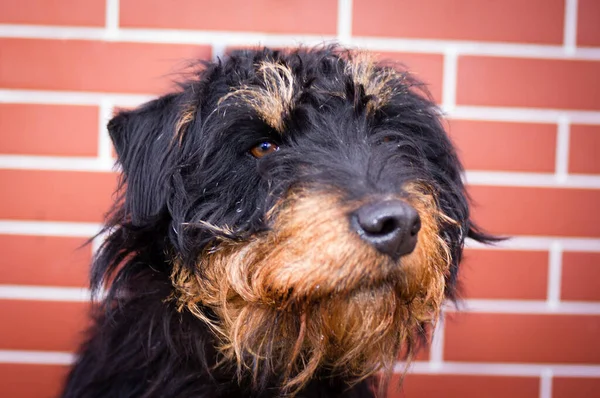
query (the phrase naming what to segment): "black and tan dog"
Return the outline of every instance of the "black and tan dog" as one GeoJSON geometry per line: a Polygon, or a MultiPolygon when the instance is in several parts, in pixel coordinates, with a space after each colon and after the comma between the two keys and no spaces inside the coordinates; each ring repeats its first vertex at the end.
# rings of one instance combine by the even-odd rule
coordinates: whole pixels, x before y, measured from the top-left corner
{"type": "Polygon", "coordinates": [[[259,50],[235,52],[220,63],[206,64],[201,72],[181,85],[181,90],[115,116],[108,127],[123,170],[121,194],[106,225],[108,237],[93,262],[91,287],[109,292],[96,312],[94,325],[65,386],[64,397],[270,397],[293,395],[300,397],[351,397],[374,396],[375,374],[382,392],[399,356],[410,360],[429,327],[437,321],[444,298],[453,298],[464,239],[489,240],[470,220],[468,202],[461,178],[461,165],[439,119],[438,111],[409,74],[375,62],[365,54],[332,47],[286,51],[259,50]]]}

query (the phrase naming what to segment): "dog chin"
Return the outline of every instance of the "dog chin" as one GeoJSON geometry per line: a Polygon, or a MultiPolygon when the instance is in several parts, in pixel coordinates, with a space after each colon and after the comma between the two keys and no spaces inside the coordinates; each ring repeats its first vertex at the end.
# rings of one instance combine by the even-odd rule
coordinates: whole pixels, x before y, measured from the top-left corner
{"type": "Polygon", "coordinates": [[[326,299],[304,302],[299,309],[289,310],[275,309],[268,306],[247,304],[238,312],[230,331],[229,339],[232,343],[222,347],[222,352],[239,366],[241,372],[252,364],[260,363],[264,370],[284,375],[282,382],[285,389],[292,391],[306,382],[318,368],[329,368],[333,374],[344,375],[353,380],[360,380],[384,369],[391,369],[400,352],[400,346],[413,346],[408,337],[419,327],[420,320],[411,315],[404,301],[398,294],[398,290],[391,284],[382,284],[379,288],[369,289],[365,286],[344,295],[331,295],[326,299]],[[274,344],[268,340],[276,337],[278,343],[274,344]],[[235,342],[244,342],[237,346],[235,342]]]}

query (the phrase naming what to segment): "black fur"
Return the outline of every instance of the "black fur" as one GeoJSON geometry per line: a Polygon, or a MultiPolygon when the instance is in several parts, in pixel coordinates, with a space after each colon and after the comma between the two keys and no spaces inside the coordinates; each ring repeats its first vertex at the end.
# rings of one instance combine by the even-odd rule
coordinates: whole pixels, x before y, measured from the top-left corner
{"type": "MultiPolygon", "coordinates": [[[[453,300],[464,239],[488,240],[469,219],[468,200],[461,179],[462,167],[441,124],[436,106],[426,97],[421,85],[406,74],[396,81],[394,98],[368,117],[366,107],[371,98],[343,70],[350,54],[336,47],[281,52],[269,50],[235,52],[219,63],[207,63],[197,76],[182,84],[179,92],[156,99],[135,110],[120,112],[108,125],[123,171],[121,195],[106,224],[107,238],[94,260],[91,277],[92,291],[97,292],[110,282],[106,298],[95,307],[95,323],[66,384],[64,398],[113,397],[274,397],[279,395],[276,375],[255,391],[243,381],[238,383],[228,367],[213,368],[217,357],[210,329],[188,312],[176,312],[170,276],[172,258],[180,258],[186,266],[193,267],[196,258],[218,233],[198,221],[234,228],[230,238],[242,240],[269,227],[264,224],[264,215],[290,187],[303,183],[339,188],[351,200],[376,193],[396,193],[404,181],[423,180],[436,189],[442,210],[461,225],[447,225],[440,233],[450,246],[454,262],[447,283],[447,297],[453,300]],[[232,97],[219,106],[219,100],[237,86],[260,84],[255,65],[266,59],[287,65],[295,72],[297,88],[293,111],[285,118],[285,134],[277,134],[247,105],[232,97]],[[247,154],[250,148],[266,140],[279,144],[280,150],[259,160],[247,154]],[[179,143],[174,134],[181,112],[191,107],[196,110],[179,143]]],[[[372,397],[368,382],[362,382],[349,389],[344,378],[329,377],[325,369],[297,396],[304,397],[372,397]]]]}

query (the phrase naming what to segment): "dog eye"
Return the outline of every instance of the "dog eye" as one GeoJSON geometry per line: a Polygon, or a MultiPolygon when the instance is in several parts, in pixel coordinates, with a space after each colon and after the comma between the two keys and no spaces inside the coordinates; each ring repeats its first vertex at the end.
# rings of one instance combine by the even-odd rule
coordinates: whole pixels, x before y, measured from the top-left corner
{"type": "Polygon", "coordinates": [[[387,135],[380,138],[376,141],[376,145],[386,144],[391,143],[397,142],[398,141],[397,137],[391,135],[387,135]]]}
{"type": "Polygon", "coordinates": [[[251,155],[255,157],[256,158],[262,158],[262,157],[271,153],[279,150],[279,146],[269,141],[265,141],[253,147],[250,151],[251,155]]]}

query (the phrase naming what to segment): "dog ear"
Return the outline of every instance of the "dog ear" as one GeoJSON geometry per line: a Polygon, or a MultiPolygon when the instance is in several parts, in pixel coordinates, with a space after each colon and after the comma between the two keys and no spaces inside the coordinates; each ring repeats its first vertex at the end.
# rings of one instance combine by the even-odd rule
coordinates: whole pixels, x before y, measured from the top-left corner
{"type": "Polygon", "coordinates": [[[124,214],[133,225],[140,226],[156,219],[166,208],[171,189],[170,176],[174,166],[172,163],[173,137],[177,120],[177,94],[170,94],[150,102],[137,109],[120,111],[108,124],[108,130],[118,157],[118,161],[122,167],[123,173],[122,185],[125,190],[123,206],[124,214]]]}

